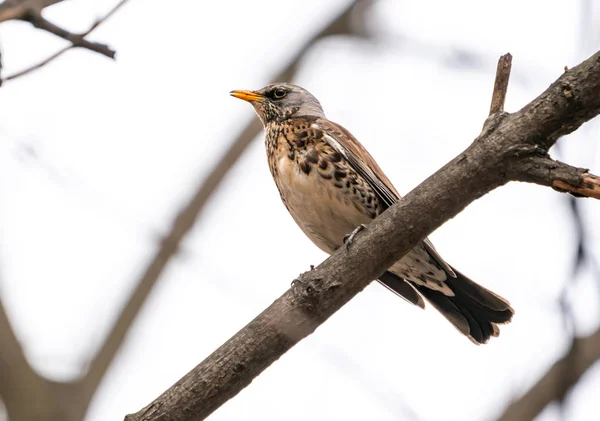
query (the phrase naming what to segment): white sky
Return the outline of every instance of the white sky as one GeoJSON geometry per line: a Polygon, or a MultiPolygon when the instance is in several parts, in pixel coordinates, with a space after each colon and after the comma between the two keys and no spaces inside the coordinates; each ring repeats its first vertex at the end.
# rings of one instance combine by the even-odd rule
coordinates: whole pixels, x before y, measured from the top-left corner
{"type": "MultiPolygon", "coordinates": [[[[134,0],[94,33],[92,38],[117,48],[117,62],[85,51],[71,51],[49,66],[0,88],[0,255],[2,262],[0,292],[31,363],[45,376],[68,379],[83,370],[177,211],[239,129],[254,116],[251,107],[228,96],[230,89],[261,88],[300,44],[341,8],[345,1],[276,1],[168,2],[134,0]]],[[[511,300],[517,312],[513,324],[503,327],[501,337],[482,347],[474,347],[433,310],[414,309],[374,283],[212,416],[211,420],[410,419],[411,410],[422,420],[492,420],[507,401],[528,388],[564,350],[566,345],[557,300],[570,272],[574,250],[566,197],[543,187],[514,183],[479,200],[430,236],[443,256],[467,275],[511,300]]],[[[319,97],[329,117],[350,129],[378,160],[400,191],[405,193],[465,148],[478,133],[487,114],[497,57],[509,51],[515,56],[506,109],[515,112],[553,82],[565,65],[574,66],[594,49],[582,43],[580,2],[551,0],[507,0],[501,3],[470,0],[390,1],[378,1],[369,14],[369,28],[379,36],[376,44],[344,38],[327,39],[309,52],[295,80],[319,97]],[[456,51],[471,52],[480,57],[473,68],[456,65],[456,51]]],[[[285,291],[294,277],[326,257],[302,235],[281,204],[266,165],[261,135],[234,169],[160,281],[96,396],[88,417],[90,421],[117,419],[146,405],[285,291]]],[[[7,22],[0,28],[6,76],[42,58],[65,44],[24,24],[7,22]]],[[[48,10],[47,18],[79,32],[112,6],[112,0],[89,2],[69,1],[48,10]]],[[[600,172],[596,124],[561,143],[563,156],[570,163],[600,172]]],[[[598,326],[598,292],[592,279],[584,276],[573,293],[580,334],[587,334],[598,326]]],[[[600,407],[593,391],[600,388],[600,371],[596,366],[569,400],[569,420],[588,420],[600,407]]],[[[584,201],[593,250],[600,246],[599,203],[584,201]]],[[[538,420],[557,421],[559,413],[551,407],[538,420]]]]}

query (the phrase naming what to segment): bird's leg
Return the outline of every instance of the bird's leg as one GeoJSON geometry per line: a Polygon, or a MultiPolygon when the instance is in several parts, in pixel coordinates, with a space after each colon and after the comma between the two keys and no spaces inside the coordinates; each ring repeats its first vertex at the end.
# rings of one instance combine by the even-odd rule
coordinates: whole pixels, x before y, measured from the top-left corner
{"type": "Polygon", "coordinates": [[[343,240],[345,244],[346,250],[349,251],[349,249],[357,234],[361,231],[367,228],[365,224],[361,224],[356,228],[349,234],[345,235],[343,240]]]}

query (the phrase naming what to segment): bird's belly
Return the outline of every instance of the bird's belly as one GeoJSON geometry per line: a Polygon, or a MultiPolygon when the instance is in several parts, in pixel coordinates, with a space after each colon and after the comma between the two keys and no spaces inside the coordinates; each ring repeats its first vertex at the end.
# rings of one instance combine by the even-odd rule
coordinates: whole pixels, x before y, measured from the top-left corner
{"type": "Polygon", "coordinates": [[[307,174],[293,161],[285,157],[278,161],[278,175],[276,181],[281,197],[293,218],[306,235],[320,248],[327,253],[332,253],[343,244],[344,236],[352,231],[361,224],[368,224],[371,219],[356,196],[351,189],[336,186],[333,179],[324,178],[315,168],[307,174]]]}

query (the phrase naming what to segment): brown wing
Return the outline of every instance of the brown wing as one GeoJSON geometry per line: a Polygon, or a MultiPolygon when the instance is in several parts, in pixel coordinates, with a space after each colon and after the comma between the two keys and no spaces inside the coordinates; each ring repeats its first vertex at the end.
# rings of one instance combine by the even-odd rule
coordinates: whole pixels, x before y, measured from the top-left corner
{"type": "MultiPolygon", "coordinates": [[[[325,133],[324,137],[328,144],[343,156],[357,172],[360,175],[366,180],[382,200],[386,208],[391,206],[397,202],[401,196],[370,154],[350,132],[340,125],[325,119],[317,119],[314,124],[325,133]]],[[[430,240],[426,238],[423,242],[424,247],[433,259],[452,277],[456,277],[456,275],[448,263],[445,262],[435,249],[430,240]]]]}

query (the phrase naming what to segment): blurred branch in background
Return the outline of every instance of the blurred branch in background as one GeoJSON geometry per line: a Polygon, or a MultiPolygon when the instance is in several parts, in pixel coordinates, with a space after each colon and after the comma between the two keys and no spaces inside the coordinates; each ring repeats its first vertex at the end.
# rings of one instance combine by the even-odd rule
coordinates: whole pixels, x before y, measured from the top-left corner
{"type": "Polygon", "coordinates": [[[67,51],[73,48],[78,47],[84,48],[106,56],[110,58],[114,58],[116,52],[104,44],[89,41],[84,38],[93,31],[109,18],[125,4],[129,0],[121,0],[104,16],[96,20],[94,24],[86,31],[80,34],[74,34],[50,22],[42,16],[43,9],[65,0],[8,0],[0,5],[0,23],[9,20],[17,20],[29,22],[35,27],[51,33],[70,42],[71,44],[36,64],[30,67],[16,73],[0,79],[0,86],[3,82],[23,76],[46,65],[67,51]]]}
{"type": "Polygon", "coordinates": [[[12,400],[17,398],[15,395],[21,391],[21,386],[25,379],[32,378],[35,374],[26,359],[20,344],[13,331],[0,296],[0,395],[4,401],[12,400]]]}
{"type": "Polygon", "coordinates": [[[573,339],[571,346],[566,355],[554,364],[529,391],[519,399],[508,406],[497,421],[530,421],[535,419],[547,405],[553,402],[561,402],[569,391],[580,379],[600,358],[600,328],[588,336],[573,339]]]}
{"type": "Polygon", "coordinates": [[[600,51],[584,62],[562,75],[544,92],[519,111],[511,114],[501,111],[508,77],[509,66],[499,65],[490,116],[485,122],[482,132],[467,149],[409,193],[372,222],[364,234],[354,241],[350,249],[342,247],[317,267],[301,275],[281,297],[156,399],[136,413],[125,416],[125,421],[153,421],[169,419],[173,421],[202,420],[238,393],[275,361],[324,322],[366,286],[443,223],[458,214],[473,201],[510,181],[523,181],[555,187],[557,179],[579,194],[587,170],[573,167],[550,158],[548,151],[560,137],[573,132],[600,113],[600,51]]]}

